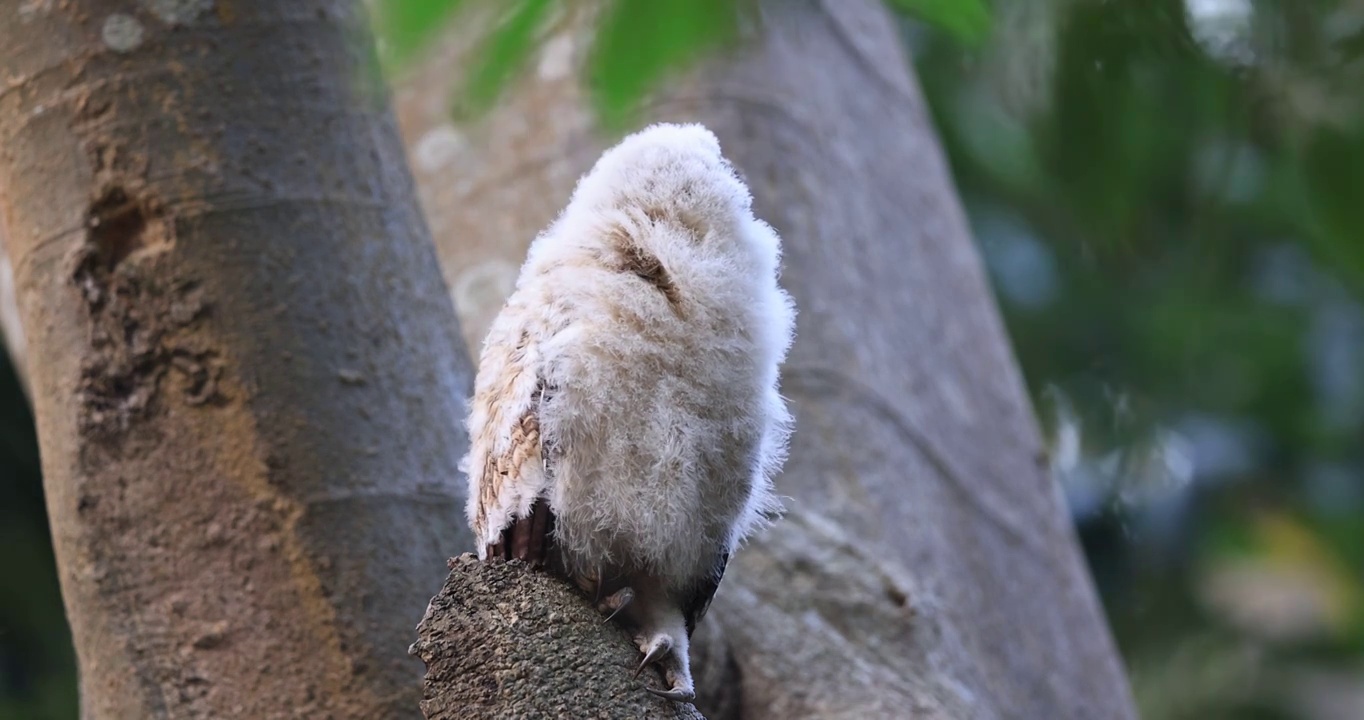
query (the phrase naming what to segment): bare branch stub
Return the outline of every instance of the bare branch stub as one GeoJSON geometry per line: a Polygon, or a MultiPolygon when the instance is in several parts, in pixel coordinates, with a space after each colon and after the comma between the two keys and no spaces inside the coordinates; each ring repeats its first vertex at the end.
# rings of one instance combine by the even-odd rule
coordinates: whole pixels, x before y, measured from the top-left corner
{"type": "Polygon", "coordinates": [[[624,631],[603,619],[578,592],[563,581],[518,561],[484,564],[468,553],[450,560],[451,571],[442,589],[431,601],[418,629],[418,639],[409,652],[427,664],[421,707],[426,720],[581,717],[704,720],[692,705],[664,701],[644,691],[645,677],[631,678],[639,653],[624,631]]]}

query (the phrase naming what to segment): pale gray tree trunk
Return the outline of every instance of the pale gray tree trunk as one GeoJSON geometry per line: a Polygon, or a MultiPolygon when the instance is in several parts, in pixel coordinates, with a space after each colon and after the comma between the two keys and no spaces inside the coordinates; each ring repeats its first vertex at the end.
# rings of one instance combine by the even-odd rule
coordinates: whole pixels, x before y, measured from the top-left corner
{"type": "Polygon", "coordinates": [[[346,0],[84,0],[65,2],[0,1],[0,195],[38,425],[47,500],[63,593],[80,664],[83,716],[91,718],[390,718],[418,716],[422,665],[404,653],[427,598],[439,587],[445,557],[466,546],[456,463],[465,446],[460,423],[470,378],[465,351],[416,200],[397,130],[370,63],[371,45],[359,3],[346,0]]]}
{"type": "MultiPolygon", "coordinates": [[[[799,416],[791,457],[779,484],[793,513],[775,529],[739,553],[703,626],[709,665],[699,704],[713,716],[730,712],[706,707],[737,682],[742,718],[916,717],[1104,720],[1136,717],[1123,671],[1055,484],[1048,474],[1042,439],[939,145],[890,17],[876,0],[772,0],[763,4],[763,22],[735,53],[708,63],[652,103],[647,114],[657,120],[700,120],[710,126],[753,187],[758,212],[781,232],[786,248],[783,280],[799,305],[798,338],[782,383],[799,416]],[[733,666],[708,645],[727,639],[733,666]]],[[[613,139],[596,132],[579,77],[590,24],[581,10],[558,20],[525,77],[490,117],[471,124],[451,125],[446,94],[485,26],[463,22],[398,86],[398,108],[423,200],[469,342],[477,343],[509,289],[529,242],[566,202],[575,180],[613,139]]],[[[519,647],[546,629],[533,621],[480,633],[466,646],[453,639],[445,653],[476,646],[490,652],[519,647]]],[[[480,597],[482,580],[455,572],[438,601],[480,597]]],[[[428,698],[486,680],[475,675],[428,677],[428,698]]],[[[504,713],[526,708],[509,696],[504,713]]],[[[428,643],[423,659],[442,660],[428,643]]]]}

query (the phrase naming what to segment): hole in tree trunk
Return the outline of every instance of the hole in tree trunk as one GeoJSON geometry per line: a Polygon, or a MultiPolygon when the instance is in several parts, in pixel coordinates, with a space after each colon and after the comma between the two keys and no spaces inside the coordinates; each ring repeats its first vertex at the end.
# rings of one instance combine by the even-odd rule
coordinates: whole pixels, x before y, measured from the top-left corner
{"type": "Polygon", "coordinates": [[[94,245],[98,258],[106,270],[112,270],[121,262],[143,245],[143,237],[147,222],[141,204],[131,197],[120,187],[113,187],[90,207],[87,220],[90,241],[94,245]]]}

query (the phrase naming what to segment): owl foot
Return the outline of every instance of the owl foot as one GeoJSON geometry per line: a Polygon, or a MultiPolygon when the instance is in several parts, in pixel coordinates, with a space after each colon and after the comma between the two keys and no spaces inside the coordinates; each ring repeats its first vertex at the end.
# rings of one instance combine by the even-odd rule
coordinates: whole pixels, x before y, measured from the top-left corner
{"type": "Polygon", "coordinates": [[[656,664],[670,687],[664,690],[646,686],[646,690],[659,697],[677,702],[686,702],[695,699],[694,687],[686,660],[677,650],[675,640],[667,633],[660,633],[639,644],[645,655],[635,673],[635,678],[649,665],[656,664]]]}
{"type": "Polygon", "coordinates": [[[675,653],[659,659],[658,663],[664,678],[669,685],[668,689],[664,690],[646,686],[646,690],[655,695],[676,702],[689,702],[695,699],[694,686],[688,668],[675,653]]]}
{"type": "Polygon", "coordinates": [[[619,613],[626,608],[634,598],[635,594],[633,589],[629,587],[624,587],[602,599],[597,604],[598,611],[608,616],[603,621],[603,623],[609,622],[619,613]]]}

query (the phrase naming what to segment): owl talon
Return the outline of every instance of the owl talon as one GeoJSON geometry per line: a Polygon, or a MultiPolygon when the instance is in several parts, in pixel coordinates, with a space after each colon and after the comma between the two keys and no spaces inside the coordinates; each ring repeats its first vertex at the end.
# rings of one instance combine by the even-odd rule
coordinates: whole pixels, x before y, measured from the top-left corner
{"type": "Polygon", "coordinates": [[[673,644],[672,639],[666,636],[658,636],[651,641],[646,652],[644,657],[632,676],[636,679],[642,671],[650,665],[663,659],[671,652],[673,644]]]}
{"type": "Polygon", "coordinates": [[[686,640],[664,633],[660,633],[653,636],[642,649],[649,649],[639,669],[654,663],[658,668],[667,689],[661,689],[645,686],[646,690],[655,695],[674,702],[690,702],[696,697],[688,663],[686,640]]]}
{"type": "Polygon", "coordinates": [[[618,614],[627,607],[634,598],[635,594],[632,588],[625,587],[608,596],[600,601],[597,606],[600,613],[609,613],[603,621],[603,624],[610,621],[618,614]]]}

